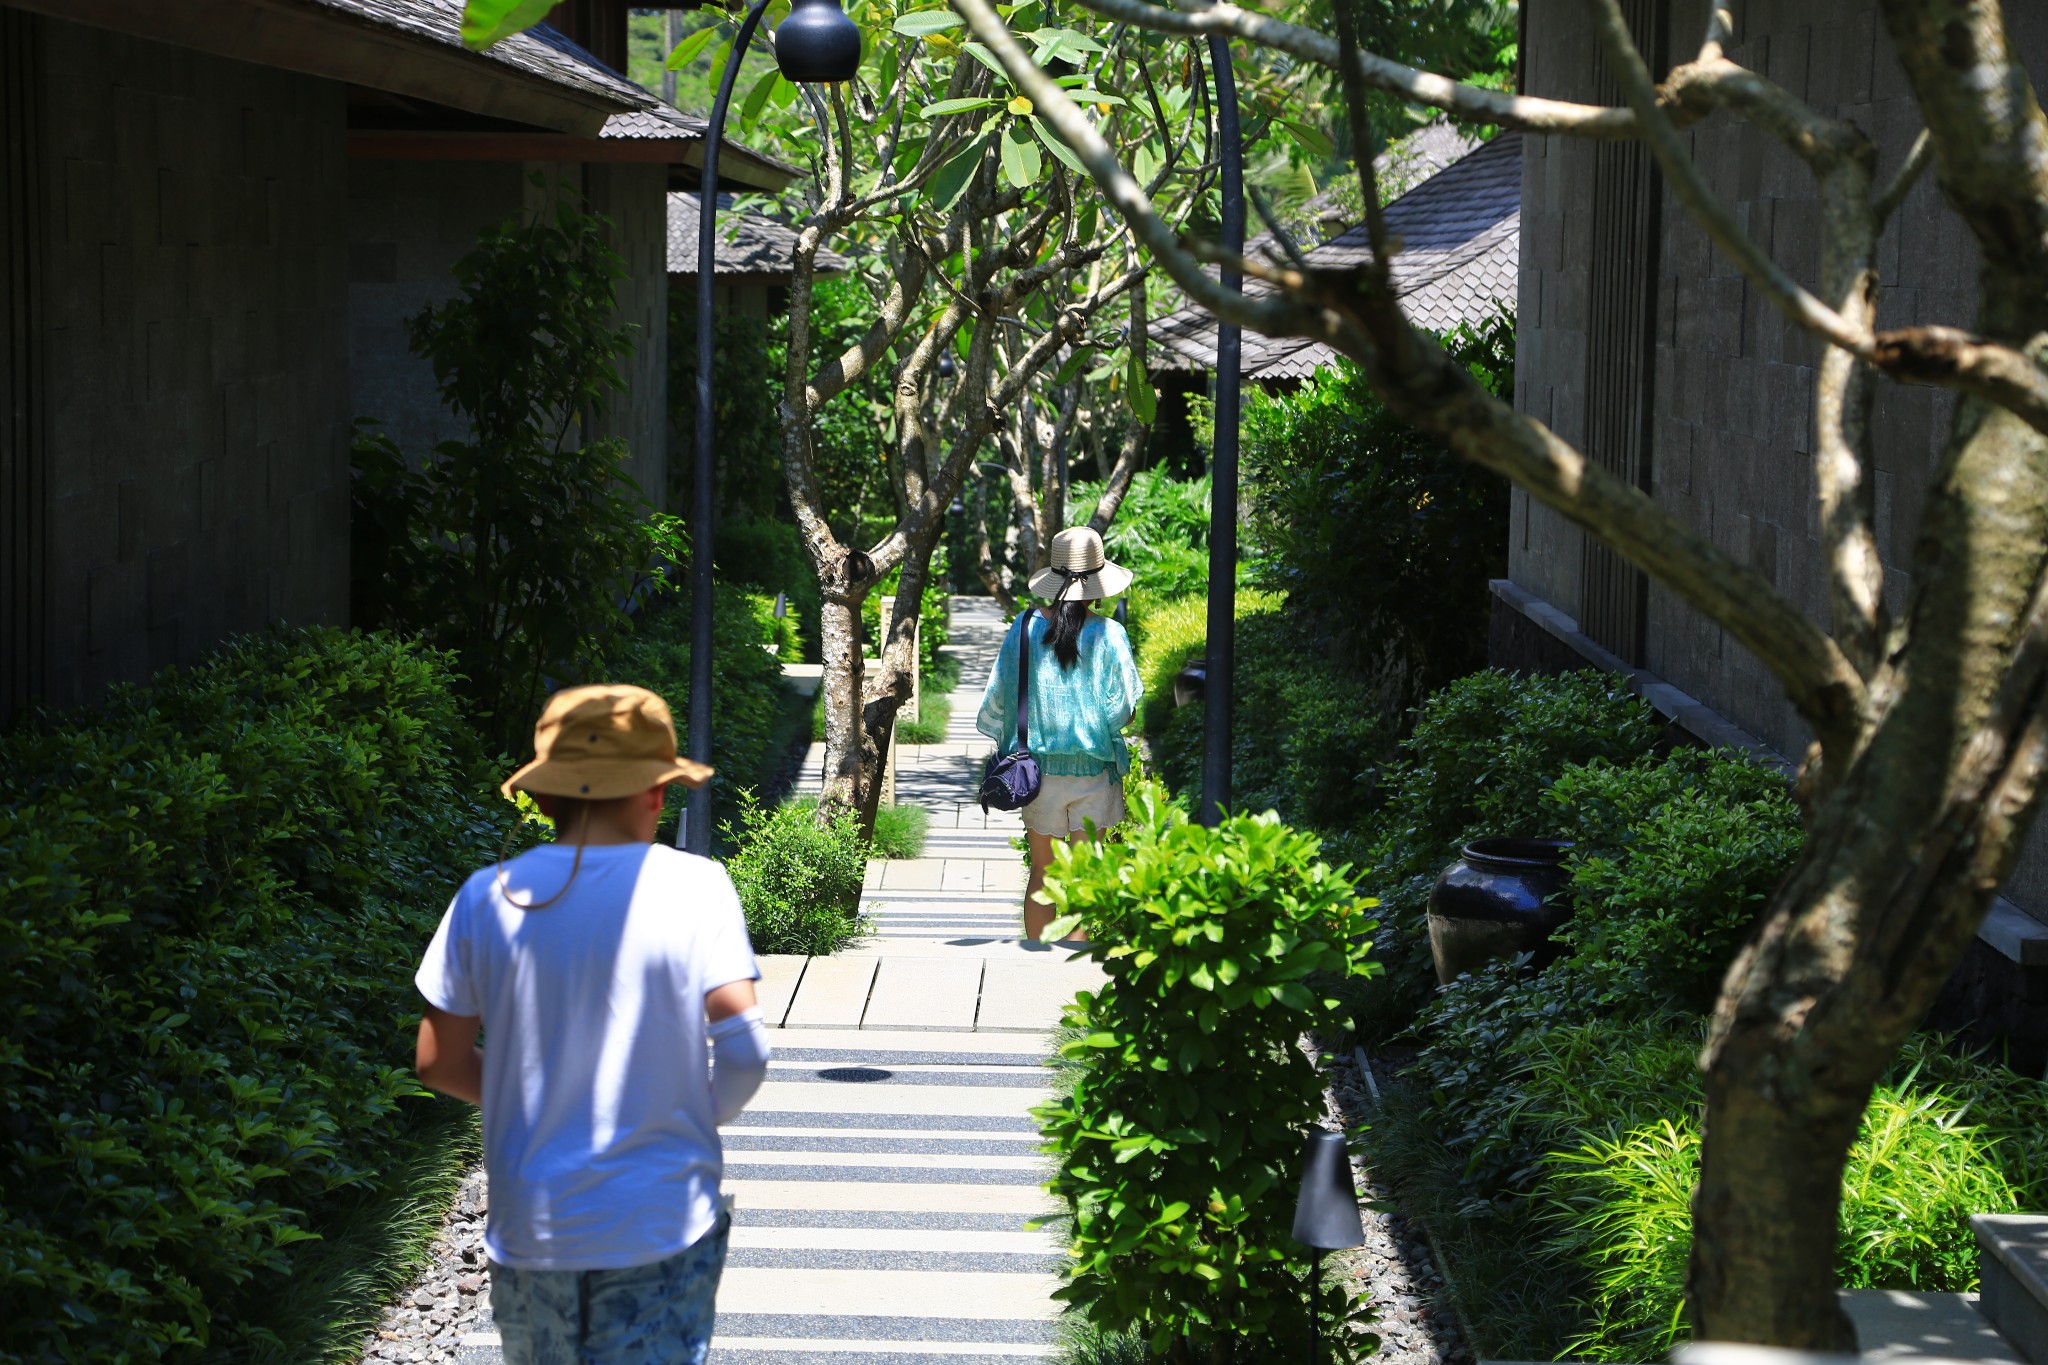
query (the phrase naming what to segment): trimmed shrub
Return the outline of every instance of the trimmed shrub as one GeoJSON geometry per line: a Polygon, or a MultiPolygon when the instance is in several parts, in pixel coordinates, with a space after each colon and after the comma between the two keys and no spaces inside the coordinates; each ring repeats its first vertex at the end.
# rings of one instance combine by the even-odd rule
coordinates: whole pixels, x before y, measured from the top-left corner
{"type": "MultiPolygon", "coordinates": [[[[1236,634],[1230,806],[1249,812],[1275,810],[1284,821],[1319,830],[1347,830],[1366,818],[1379,802],[1379,769],[1395,752],[1392,728],[1353,680],[1315,653],[1303,630],[1266,597],[1239,611],[1236,634]]],[[[1194,799],[1201,790],[1204,706],[1192,704],[1172,711],[1153,748],[1161,775],[1177,794],[1194,799]]]]}
{"type": "MultiPolygon", "coordinates": [[[[1207,604],[1204,598],[1192,597],[1133,613],[1128,628],[1144,694],[1138,714],[1139,731],[1150,738],[1162,734],[1175,713],[1173,678],[1188,661],[1203,657],[1207,632],[1207,604]]],[[[1281,610],[1284,601],[1276,594],[1241,588],[1235,601],[1238,619],[1281,610]]]]}
{"type": "Polygon", "coordinates": [[[874,857],[885,859],[914,859],[922,856],[929,826],[929,813],[921,806],[896,804],[880,807],[877,812],[871,851],[874,857]]]}
{"type": "Polygon", "coordinates": [[[717,580],[764,593],[770,605],[770,618],[775,594],[786,594],[786,615],[775,624],[779,656],[788,662],[815,661],[819,656],[821,590],[796,527],[785,521],[759,519],[722,522],[717,528],[714,553],[717,580]]]}
{"type": "Polygon", "coordinates": [[[46,717],[0,742],[0,997],[8,1001],[0,1049],[0,1277],[13,1307],[0,1326],[0,1359],[49,1361],[189,1359],[262,1347],[264,1315],[292,1270],[294,1246],[316,1236],[335,1209],[376,1188],[432,1108],[407,1066],[419,1006],[409,976],[454,884],[522,835],[513,808],[488,790],[504,774],[483,753],[452,694],[449,658],[411,642],[324,629],[241,639],[202,664],[115,691],[99,713],[46,717]]]}
{"type": "Polygon", "coordinates": [[[823,955],[836,951],[868,931],[858,905],[869,849],[851,812],[842,812],[830,822],[820,823],[814,805],[792,802],[770,810],[742,791],[737,818],[722,827],[727,839],[739,849],[725,864],[741,901],[752,946],[757,953],[823,955]]]}
{"type": "MultiPolygon", "coordinates": [[[[1036,1111],[1059,1165],[1049,1186],[1073,1215],[1072,1270],[1057,1295],[1105,1331],[1136,1331],[1159,1354],[1178,1343],[1202,1360],[1293,1358],[1309,1334],[1304,1306],[1308,1253],[1289,1237],[1303,1133],[1321,1121],[1323,1082],[1296,1042],[1304,1030],[1339,1024],[1337,1004],[1306,983],[1311,976],[1368,974],[1369,904],[1320,859],[1318,840],[1267,817],[1231,817],[1214,829],[1193,825],[1155,784],[1141,791],[1123,842],[1060,845],[1046,887],[1058,915],[1053,932],[1080,925],[1108,978],[1101,990],[1080,993],[1065,1018],[1080,1034],[1060,1050],[1079,1072],[1070,1092],[1036,1111]]],[[[1342,1333],[1335,1358],[1354,1359],[1370,1340],[1342,1333]]]]}
{"type": "MultiPolygon", "coordinates": [[[[1509,498],[1507,481],[1452,454],[1390,413],[1355,364],[1342,360],[1288,394],[1248,393],[1243,422],[1250,538],[1267,551],[1258,571],[1261,584],[1286,592],[1292,610],[1347,669],[1371,680],[1370,692],[1392,721],[1428,691],[1485,663],[1488,579],[1505,574],[1509,498]]],[[[1489,390],[1499,395],[1513,388],[1514,320],[1504,312],[1477,331],[1462,329],[1445,338],[1445,346],[1489,390]]]]}
{"type": "Polygon", "coordinates": [[[1574,916],[1559,932],[1593,1001],[1605,1009],[1655,1008],[1702,1014],[1711,1008],[1728,965],[1770,893],[1789,871],[1803,843],[1802,821],[1783,777],[1731,753],[1678,750],[1664,758],[1646,757],[1624,766],[1603,759],[1566,770],[1544,796],[1559,831],[1578,841],[1569,858],[1574,916]]]}

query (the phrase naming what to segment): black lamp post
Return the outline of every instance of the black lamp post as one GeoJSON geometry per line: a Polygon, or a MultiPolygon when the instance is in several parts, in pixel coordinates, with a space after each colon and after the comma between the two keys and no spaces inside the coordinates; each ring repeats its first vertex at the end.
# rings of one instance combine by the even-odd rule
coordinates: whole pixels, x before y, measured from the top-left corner
{"type": "MultiPolygon", "coordinates": [[[[686,747],[688,757],[709,766],[711,758],[713,483],[713,372],[715,340],[712,315],[715,262],[718,162],[730,100],[740,66],[770,0],[755,0],[742,22],[727,59],[708,122],[700,183],[699,264],[696,310],[697,374],[693,511],[691,521],[692,593],[691,668],[686,747]]],[[[859,70],[862,39],[858,26],[843,13],[837,0],[794,0],[790,15],[776,31],[777,64],[783,76],[793,82],[816,83],[852,80],[859,70]]],[[[711,838],[709,785],[690,789],[677,843],[690,852],[708,856],[711,838]]]]}
{"type": "MultiPolygon", "coordinates": [[[[1235,576],[1237,552],[1239,422],[1241,407],[1241,328],[1220,318],[1217,331],[1215,406],[1204,707],[1202,780],[1198,814],[1200,824],[1218,825],[1230,798],[1234,659],[1235,576]]],[[[1245,214],[1241,168],[1241,137],[1229,42],[1224,36],[1212,35],[1208,40],[1215,83],[1221,166],[1221,250],[1236,256],[1244,250],[1245,214]]],[[[1226,265],[1219,276],[1224,291],[1235,292],[1241,288],[1241,273],[1226,265]]]]}
{"type": "Polygon", "coordinates": [[[1303,1174],[1292,1232],[1294,1240],[1313,1249],[1313,1268],[1309,1286],[1309,1306],[1312,1334],[1311,1365],[1319,1361],[1321,1353],[1319,1304],[1321,1267],[1323,1252],[1361,1246],[1365,1240],[1345,1138],[1342,1134],[1319,1129],[1311,1133],[1304,1148],[1303,1174]]]}

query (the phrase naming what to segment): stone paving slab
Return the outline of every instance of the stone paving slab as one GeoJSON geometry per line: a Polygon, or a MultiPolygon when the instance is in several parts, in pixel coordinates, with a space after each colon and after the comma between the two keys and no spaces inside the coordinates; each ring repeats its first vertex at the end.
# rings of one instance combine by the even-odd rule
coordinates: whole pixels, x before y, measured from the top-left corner
{"type": "Polygon", "coordinates": [[[880,958],[862,1027],[926,1031],[965,1030],[974,1028],[984,963],[971,959],[890,956],[880,958]]]}
{"type": "Polygon", "coordinates": [[[811,959],[802,982],[785,1018],[790,1027],[809,1028],[858,1029],[864,1013],[875,973],[875,961],[869,958],[841,955],[811,959]]]}
{"type": "Polygon", "coordinates": [[[978,1031],[1042,1032],[1049,1014],[1055,1021],[1080,990],[1097,988],[1104,978],[1099,966],[1087,961],[1051,964],[990,961],[985,968],[976,1027],[978,1031]]]}
{"type": "Polygon", "coordinates": [[[801,955],[761,955],[756,959],[762,975],[757,985],[757,996],[764,1020],[770,1028],[782,1026],[809,958],[801,955]]]}

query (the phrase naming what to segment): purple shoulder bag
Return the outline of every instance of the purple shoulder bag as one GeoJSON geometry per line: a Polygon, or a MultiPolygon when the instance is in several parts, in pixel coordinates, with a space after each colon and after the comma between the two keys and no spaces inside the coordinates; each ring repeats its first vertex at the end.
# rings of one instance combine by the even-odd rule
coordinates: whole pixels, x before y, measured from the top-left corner
{"type": "Polygon", "coordinates": [[[990,808],[1006,811],[1019,810],[1035,799],[1041,787],[1041,772],[1029,748],[1028,731],[1029,619],[1035,608],[1026,611],[1019,628],[1017,723],[1018,747],[1012,752],[994,754],[987,762],[979,791],[979,802],[985,814],[990,808]]]}

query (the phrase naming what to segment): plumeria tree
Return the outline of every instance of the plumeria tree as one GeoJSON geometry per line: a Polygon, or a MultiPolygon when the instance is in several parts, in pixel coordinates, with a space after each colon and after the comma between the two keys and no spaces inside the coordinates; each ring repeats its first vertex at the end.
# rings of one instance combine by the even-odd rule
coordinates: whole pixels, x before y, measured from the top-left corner
{"type": "MultiPolygon", "coordinates": [[[[1177,37],[1217,34],[1336,73],[1351,147],[1371,147],[1375,103],[1393,97],[1470,121],[1552,136],[1641,139],[1681,204],[1767,301],[1825,346],[1816,381],[1813,474],[1832,620],[1823,630],[1773,584],[1527,414],[1492,396],[1403,315],[1388,275],[1397,248],[1371,214],[1372,258],[1357,270],[1321,271],[1287,247],[1238,263],[1256,287],[1229,293],[1203,270],[1217,250],[1176,232],[1087,107],[1068,97],[987,0],[951,0],[1048,126],[1074,149],[1118,215],[1180,289],[1214,312],[1269,335],[1315,337],[1355,360],[1392,410],[1463,457],[1505,476],[1621,553],[1730,634],[1769,668],[1816,736],[1797,786],[1808,826],[1803,853],[1727,974],[1702,1058],[1708,1101],[1687,1294],[1697,1336],[1840,1352],[1855,1342],[1836,1297],[1833,1271],[1842,1166],[1875,1081],[1955,968],[2034,820],[2048,748],[2048,253],[2048,122],[2009,40],[1999,0],[1880,0],[1882,19],[1926,126],[1902,163],[1881,167],[1875,141],[1854,121],[1813,108],[1727,55],[1735,39],[1732,0],[1709,0],[1698,45],[1658,83],[1634,45],[1616,0],[1584,0],[1626,103],[1600,108],[1480,88],[1393,60],[1362,44],[1355,0],[1335,0],[1329,31],[1227,3],[1080,0],[1106,20],[1177,37]],[[1823,208],[1816,290],[1751,240],[1690,159],[1681,128],[1727,109],[1786,146],[1813,175],[1823,208]],[[1976,326],[1876,328],[1879,236],[1909,187],[1929,166],[1982,253],[1976,326]],[[1890,382],[1939,384],[1960,391],[1945,451],[1930,479],[1903,612],[1887,611],[1875,538],[1868,416],[1877,386],[1890,382]]],[[[1363,205],[1377,203],[1370,159],[1357,158],[1363,205]]]]}

